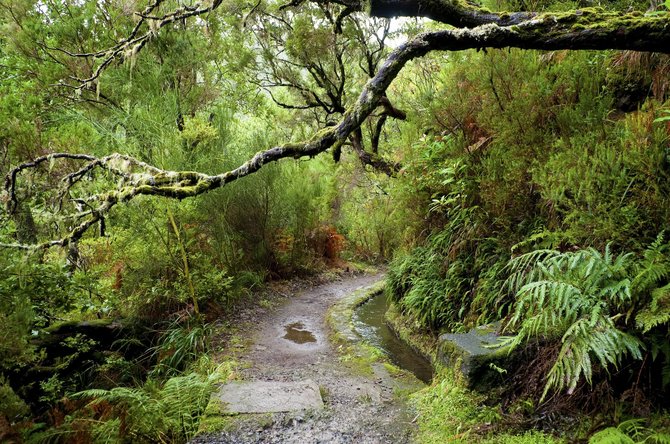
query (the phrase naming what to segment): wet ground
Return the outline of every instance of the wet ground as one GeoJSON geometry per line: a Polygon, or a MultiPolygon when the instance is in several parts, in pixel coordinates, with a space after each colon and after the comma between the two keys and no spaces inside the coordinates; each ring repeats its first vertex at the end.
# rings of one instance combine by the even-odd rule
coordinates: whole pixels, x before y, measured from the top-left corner
{"type": "Polygon", "coordinates": [[[324,402],[324,408],[294,412],[236,416],[224,431],[196,438],[194,443],[343,443],[410,443],[413,432],[412,415],[403,401],[395,393],[398,387],[384,365],[376,363],[368,376],[342,360],[342,355],[330,341],[325,313],[334,303],[358,289],[371,285],[381,280],[380,274],[349,277],[302,291],[291,297],[281,306],[264,314],[257,314],[249,321],[254,327],[252,345],[242,357],[248,366],[242,370],[241,380],[248,381],[296,382],[310,380],[317,384],[324,402]]]}

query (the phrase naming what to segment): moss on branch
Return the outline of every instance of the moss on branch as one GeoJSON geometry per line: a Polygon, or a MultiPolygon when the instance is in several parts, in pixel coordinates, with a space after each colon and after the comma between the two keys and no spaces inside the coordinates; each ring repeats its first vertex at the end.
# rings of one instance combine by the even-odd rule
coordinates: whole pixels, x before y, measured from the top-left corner
{"type": "MultiPolygon", "coordinates": [[[[5,182],[9,212],[16,206],[15,186],[18,174],[24,170],[34,168],[51,159],[61,158],[90,163],[74,175],[100,168],[123,178],[120,188],[103,194],[91,196],[87,201],[93,209],[75,216],[86,218],[64,238],[35,245],[9,245],[20,248],[48,248],[55,245],[66,246],[76,241],[119,202],[126,202],[139,195],[151,195],[182,199],[196,196],[220,187],[257,171],[266,164],[285,158],[313,157],[332,147],[336,148],[342,145],[381,104],[387,89],[408,61],[422,56],[432,51],[457,51],[476,48],[497,48],[512,47],[547,50],[572,49],[622,49],[670,53],[670,14],[659,16],[648,16],[635,12],[623,14],[606,12],[599,8],[587,8],[575,11],[526,16],[526,20],[507,26],[492,22],[473,28],[440,31],[421,34],[395,49],[386,59],[374,77],[367,82],[354,105],[346,111],[338,124],[319,131],[305,142],[280,145],[258,153],[237,168],[217,175],[209,175],[192,171],[165,171],[124,155],[115,154],[99,159],[90,156],[61,153],[52,154],[21,165],[11,170],[5,182]]],[[[506,17],[507,23],[516,21],[520,16],[511,13],[507,15],[491,13],[475,8],[476,13],[506,17]]],[[[463,1],[424,0],[431,4],[464,5],[463,1]]],[[[67,180],[68,187],[74,186],[79,180],[67,180]]]]}
{"type": "Polygon", "coordinates": [[[638,11],[624,13],[608,11],[597,7],[578,9],[572,11],[556,13],[514,12],[493,12],[485,8],[474,5],[464,0],[369,0],[370,15],[382,17],[411,16],[422,16],[457,27],[477,29],[489,25],[510,29],[511,33],[496,32],[496,39],[489,38],[483,39],[481,47],[513,47],[543,49],[623,49],[660,52],[666,53],[670,52],[670,13],[651,15],[646,15],[638,11]]]}

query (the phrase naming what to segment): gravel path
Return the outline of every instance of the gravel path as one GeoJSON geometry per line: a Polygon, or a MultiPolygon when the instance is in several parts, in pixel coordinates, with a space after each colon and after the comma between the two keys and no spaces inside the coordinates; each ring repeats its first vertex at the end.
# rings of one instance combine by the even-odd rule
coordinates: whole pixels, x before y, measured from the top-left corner
{"type": "Polygon", "coordinates": [[[326,312],[334,303],[356,290],[372,285],[381,279],[382,275],[365,275],[345,278],[301,291],[277,308],[253,314],[252,324],[257,325],[253,333],[253,343],[242,358],[247,365],[241,372],[242,380],[279,381],[301,381],[309,378],[319,385],[326,407],[321,410],[267,414],[249,414],[236,416],[227,430],[195,438],[192,443],[371,443],[410,443],[413,430],[412,418],[405,405],[393,392],[399,386],[381,363],[372,366],[372,376],[363,375],[341,360],[342,356],[331,342],[326,321],[326,312]]]}

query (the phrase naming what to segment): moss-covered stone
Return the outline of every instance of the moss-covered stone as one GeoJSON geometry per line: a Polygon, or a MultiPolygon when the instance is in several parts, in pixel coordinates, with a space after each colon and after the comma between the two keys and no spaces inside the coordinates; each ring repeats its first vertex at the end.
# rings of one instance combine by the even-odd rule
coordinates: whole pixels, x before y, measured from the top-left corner
{"type": "Polygon", "coordinates": [[[501,383],[501,373],[514,357],[510,355],[510,350],[508,346],[501,346],[500,338],[497,333],[500,324],[487,324],[473,329],[467,333],[461,334],[444,334],[439,337],[438,358],[444,365],[459,373],[468,387],[482,391],[487,390],[501,383]]]}
{"type": "Polygon", "coordinates": [[[212,396],[201,418],[196,436],[203,434],[208,434],[228,430],[234,424],[233,415],[225,411],[221,402],[214,396],[212,396]]]}

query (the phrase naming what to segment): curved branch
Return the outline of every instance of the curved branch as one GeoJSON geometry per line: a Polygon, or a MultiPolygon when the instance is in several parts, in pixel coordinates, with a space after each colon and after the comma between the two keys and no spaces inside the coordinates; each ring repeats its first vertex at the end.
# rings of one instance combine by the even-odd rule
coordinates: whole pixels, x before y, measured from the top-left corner
{"type": "Polygon", "coordinates": [[[562,13],[510,12],[492,12],[487,9],[476,6],[466,0],[368,0],[367,10],[371,16],[390,18],[401,16],[424,17],[458,27],[477,27],[487,25],[496,25],[495,32],[499,34],[499,28],[507,28],[510,34],[501,43],[487,42],[480,47],[502,47],[511,46],[529,49],[618,49],[670,53],[670,13],[657,15],[644,15],[640,12],[612,12],[599,8],[586,8],[562,13]]]}
{"type": "Polygon", "coordinates": [[[387,118],[387,114],[382,114],[376,123],[375,128],[372,135],[371,142],[371,150],[373,154],[378,154],[379,148],[379,143],[382,132],[387,118]]]}
{"type": "MultiPolygon", "coordinates": [[[[116,164],[120,159],[142,170],[142,174],[132,174],[114,191],[90,197],[86,202],[93,209],[86,213],[88,217],[63,238],[34,245],[0,245],[28,249],[66,246],[76,241],[118,203],[128,201],[140,195],[150,195],[182,199],[199,195],[256,172],[266,164],[285,158],[314,157],[330,148],[339,149],[381,103],[387,89],[408,61],[434,50],[458,51],[468,49],[486,47],[496,48],[513,47],[536,49],[589,49],[610,48],[670,52],[670,27],[667,20],[647,18],[644,26],[624,29],[600,27],[597,20],[595,25],[588,27],[579,20],[568,33],[564,30],[567,22],[575,23],[575,17],[541,16],[516,26],[506,27],[490,24],[472,29],[448,30],[421,34],[392,51],[376,74],[363,88],[356,102],[335,126],[325,128],[305,142],[283,144],[258,153],[234,170],[216,175],[185,171],[164,171],[129,157],[116,154],[99,159],[88,155],[58,153],[44,156],[10,170],[5,182],[6,191],[10,196],[8,205],[16,205],[15,186],[18,173],[29,168],[34,168],[53,158],[63,158],[93,162],[99,167],[114,172],[125,171],[116,164]]],[[[629,18],[635,22],[637,16],[629,18]]]]}
{"type": "MultiPolygon", "coordinates": [[[[130,58],[137,54],[160,29],[168,25],[193,17],[204,15],[213,11],[221,5],[222,0],[213,0],[209,6],[202,6],[199,2],[192,7],[183,5],[169,13],[159,16],[149,15],[159,7],[164,0],[155,0],[141,12],[135,13],[140,19],[128,36],[109,48],[95,52],[85,53],[70,53],[68,54],[74,57],[102,59],[100,63],[90,76],[86,78],[71,77],[78,85],[68,85],[62,82],[61,86],[70,87],[81,90],[86,88],[95,83],[105,70],[115,61],[130,58]],[[146,25],[148,29],[143,34],[139,31],[146,25]]],[[[57,49],[61,52],[69,53],[63,49],[57,49]]]]}

